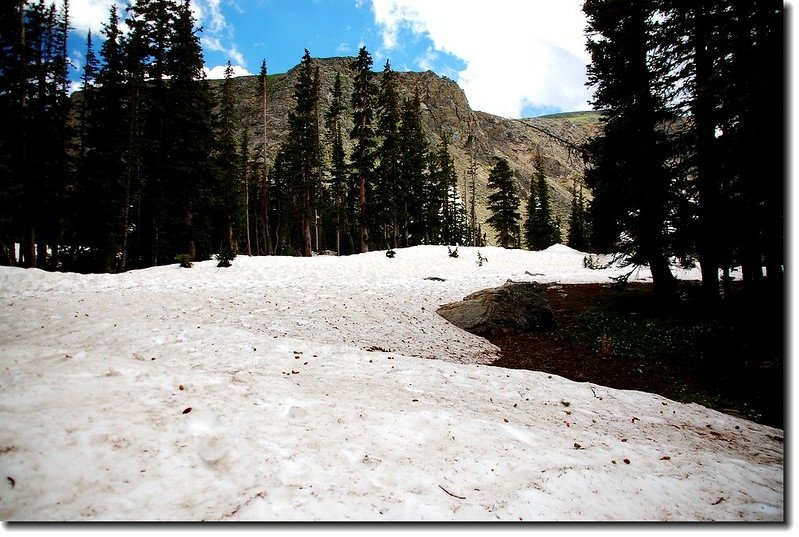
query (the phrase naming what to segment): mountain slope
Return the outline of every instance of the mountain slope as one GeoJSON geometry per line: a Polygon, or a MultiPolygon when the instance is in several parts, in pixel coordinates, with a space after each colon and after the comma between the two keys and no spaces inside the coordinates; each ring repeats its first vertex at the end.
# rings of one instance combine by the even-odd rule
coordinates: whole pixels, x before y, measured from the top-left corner
{"type": "MultiPolygon", "coordinates": [[[[570,113],[516,120],[472,110],[462,89],[453,80],[427,72],[395,72],[400,97],[410,97],[418,88],[422,102],[423,118],[428,140],[434,148],[439,144],[443,132],[450,138],[450,149],[459,178],[459,192],[467,199],[466,171],[471,163],[467,141],[471,132],[475,139],[476,179],[476,210],[478,223],[483,224],[489,216],[486,206],[488,176],[498,157],[506,158],[516,174],[518,191],[523,201],[528,197],[535,153],[542,152],[553,206],[556,214],[561,219],[565,236],[574,180],[582,181],[583,163],[577,147],[597,134],[601,128],[599,112],[570,113]]],[[[270,75],[268,80],[267,161],[271,163],[288,130],[288,112],[294,108],[293,93],[298,71],[296,66],[286,74],[270,75]]],[[[259,151],[263,134],[260,96],[258,92],[258,76],[234,78],[238,115],[249,130],[253,151],[259,151]]],[[[341,74],[344,95],[348,102],[352,89],[351,58],[313,59],[314,67],[318,67],[321,81],[321,111],[329,109],[336,72],[341,74]]],[[[221,81],[212,81],[212,87],[218,92],[221,87],[221,81]]],[[[488,232],[488,240],[493,241],[493,233],[488,232]]],[[[382,73],[375,73],[378,84],[382,73]]]]}

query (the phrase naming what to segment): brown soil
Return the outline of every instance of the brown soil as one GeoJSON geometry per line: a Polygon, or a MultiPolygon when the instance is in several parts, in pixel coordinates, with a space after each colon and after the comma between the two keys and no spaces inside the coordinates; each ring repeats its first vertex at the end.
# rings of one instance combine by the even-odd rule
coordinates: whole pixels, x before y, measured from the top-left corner
{"type": "Polygon", "coordinates": [[[650,285],[635,283],[621,290],[608,284],[550,285],[546,291],[559,326],[557,331],[546,333],[507,333],[490,336],[490,341],[502,349],[501,356],[493,365],[501,367],[536,370],[558,375],[579,382],[589,382],[614,388],[645,391],[683,402],[695,402],[722,411],[782,429],[784,408],[783,345],[783,313],[780,307],[768,307],[765,315],[762,303],[745,305],[742,300],[733,298],[711,311],[697,306],[699,287],[694,284],[683,284],[681,290],[682,300],[665,308],[653,305],[650,285]]]}

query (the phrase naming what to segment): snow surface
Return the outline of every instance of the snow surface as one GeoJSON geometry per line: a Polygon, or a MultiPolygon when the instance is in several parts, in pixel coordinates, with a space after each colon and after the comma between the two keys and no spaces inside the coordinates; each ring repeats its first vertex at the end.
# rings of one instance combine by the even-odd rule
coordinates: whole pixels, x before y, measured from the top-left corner
{"type": "MultiPolygon", "coordinates": [[[[519,521],[784,521],[783,431],[655,395],[574,382],[546,373],[492,367],[496,347],[455,327],[434,313],[438,306],[507,280],[558,283],[605,282],[626,269],[584,269],[583,254],[559,245],[542,252],[479,248],[488,261],[478,267],[476,248],[461,247],[455,259],[441,245],[400,249],[392,260],[380,251],[348,257],[236,257],[231,268],[218,268],[213,260],[185,269],[172,265],[114,275],[82,275],[0,267],[0,517],[4,521],[519,521]]],[[[699,279],[697,269],[677,272],[680,278],[699,279]]],[[[634,278],[650,279],[644,268],[634,278]]]]}

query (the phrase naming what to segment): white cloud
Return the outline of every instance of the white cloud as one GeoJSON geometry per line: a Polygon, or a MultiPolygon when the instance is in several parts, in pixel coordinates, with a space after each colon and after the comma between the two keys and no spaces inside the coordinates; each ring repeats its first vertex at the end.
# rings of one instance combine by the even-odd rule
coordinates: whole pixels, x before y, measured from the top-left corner
{"type": "Polygon", "coordinates": [[[196,19],[205,27],[204,30],[213,34],[219,34],[228,28],[228,24],[221,8],[221,0],[194,0],[191,5],[196,19]]]}
{"type": "Polygon", "coordinates": [[[224,45],[219,37],[208,36],[204,36],[200,39],[204,50],[216,52],[221,52],[232,62],[240,64],[245,64],[244,57],[238,50],[235,44],[228,47],[224,45]]]}
{"type": "Polygon", "coordinates": [[[428,47],[425,52],[425,54],[416,58],[415,60],[419,68],[425,71],[429,70],[433,70],[434,62],[438,59],[438,55],[432,47],[428,47]]]}
{"type": "MultiPolygon", "coordinates": [[[[519,117],[524,106],[572,110],[588,108],[589,91],[585,86],[585,67],[590,61],[584,46],[585,18],[581,11],[581,0],[494,0],[490,2],[464,2],[460,0],[371,0],[376,22],[382,31],[383,47],[388,50],[397,46],[402,31],[407,31],[426,36],[432,41],[434,49],[460,58],[467,66],[457,74],[457,81],[466,93],[471,105],[475,109],[508,117],[519,117]]],[[[429,54],[422,57],[419,66],[423,68],[425,59],[429,61],[429,54]]]]}
{"type": "MultiPolygon", "coordinates": [[[[103,25],[109,21],[110,9],[113,4],[117,5],[120,16],[124,13],[124,7],[127,3],[116,0],[70,0],[69,5],[69,19],[70,25],[77,33],[85,35],[90,29],[95,36],[99,34],[103,25]]],[[[48,0],[48,4],[56,4],[59,9],[62,7],[62,0],[48,0]]]]}
{"type": "MultiPolygon", "coordinates": [[[[241,65],[247,64],[243,55],[239,50],[234,40],[234,29],[228,22],[223,12],[222,5],[222,0],[194,0],[195,12],[196,19],[203,30],[201,41],[205,49],[216,52],[222,52],[231,62],[241,65]]],[[[233,9],[240,10],[236,4],[233,9]]]]}
{"type": "MultiPolygon", "coordinates": [[[[204,72],[207,79],[221,79],[225,77],[225,73],[226,65],[219,65],[209,68],[205,67],[204,72]]],[[[248,76],[253,75],[248,70],[240,65],[232,65],[233,73],[233,77],[244,76],[248,76]]]]}

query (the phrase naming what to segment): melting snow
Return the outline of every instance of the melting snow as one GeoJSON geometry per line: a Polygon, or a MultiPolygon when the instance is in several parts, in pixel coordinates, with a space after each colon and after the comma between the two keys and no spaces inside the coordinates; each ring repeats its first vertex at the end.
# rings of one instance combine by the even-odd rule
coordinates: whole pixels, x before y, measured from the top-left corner
{"type": "MultiPolygon", "coordinates": [[[[503,369],[485,365],[496,357],[496,347],[447,323],[434,312],[438,306],[507,280],[570,283],[605,282],[625,269],[590,270],[583,267],[583,254],[559,245],[542,252],[479,248],[488,261],[478,266],[476,248],[460,247],[458,259],[449,257],[445,246],[399,249],[392,260],[379,251],[350,257],[264,258],[236,257],[231,268],[217,268],[214,261],[197,263],[192,269],[165,266],[115,275],[78,275],[0,267],[0,518],[12,521],[221,521],[225,520],[380,521],[782,521],[784,517],[783,431],[647,393],[610,389],[539,372],[503,369]]],[[[699,279],[697,269],[677,272],[680,278],[699,279]]],[[[633,277],[649,280],[644,268],[633,277]]]]}

